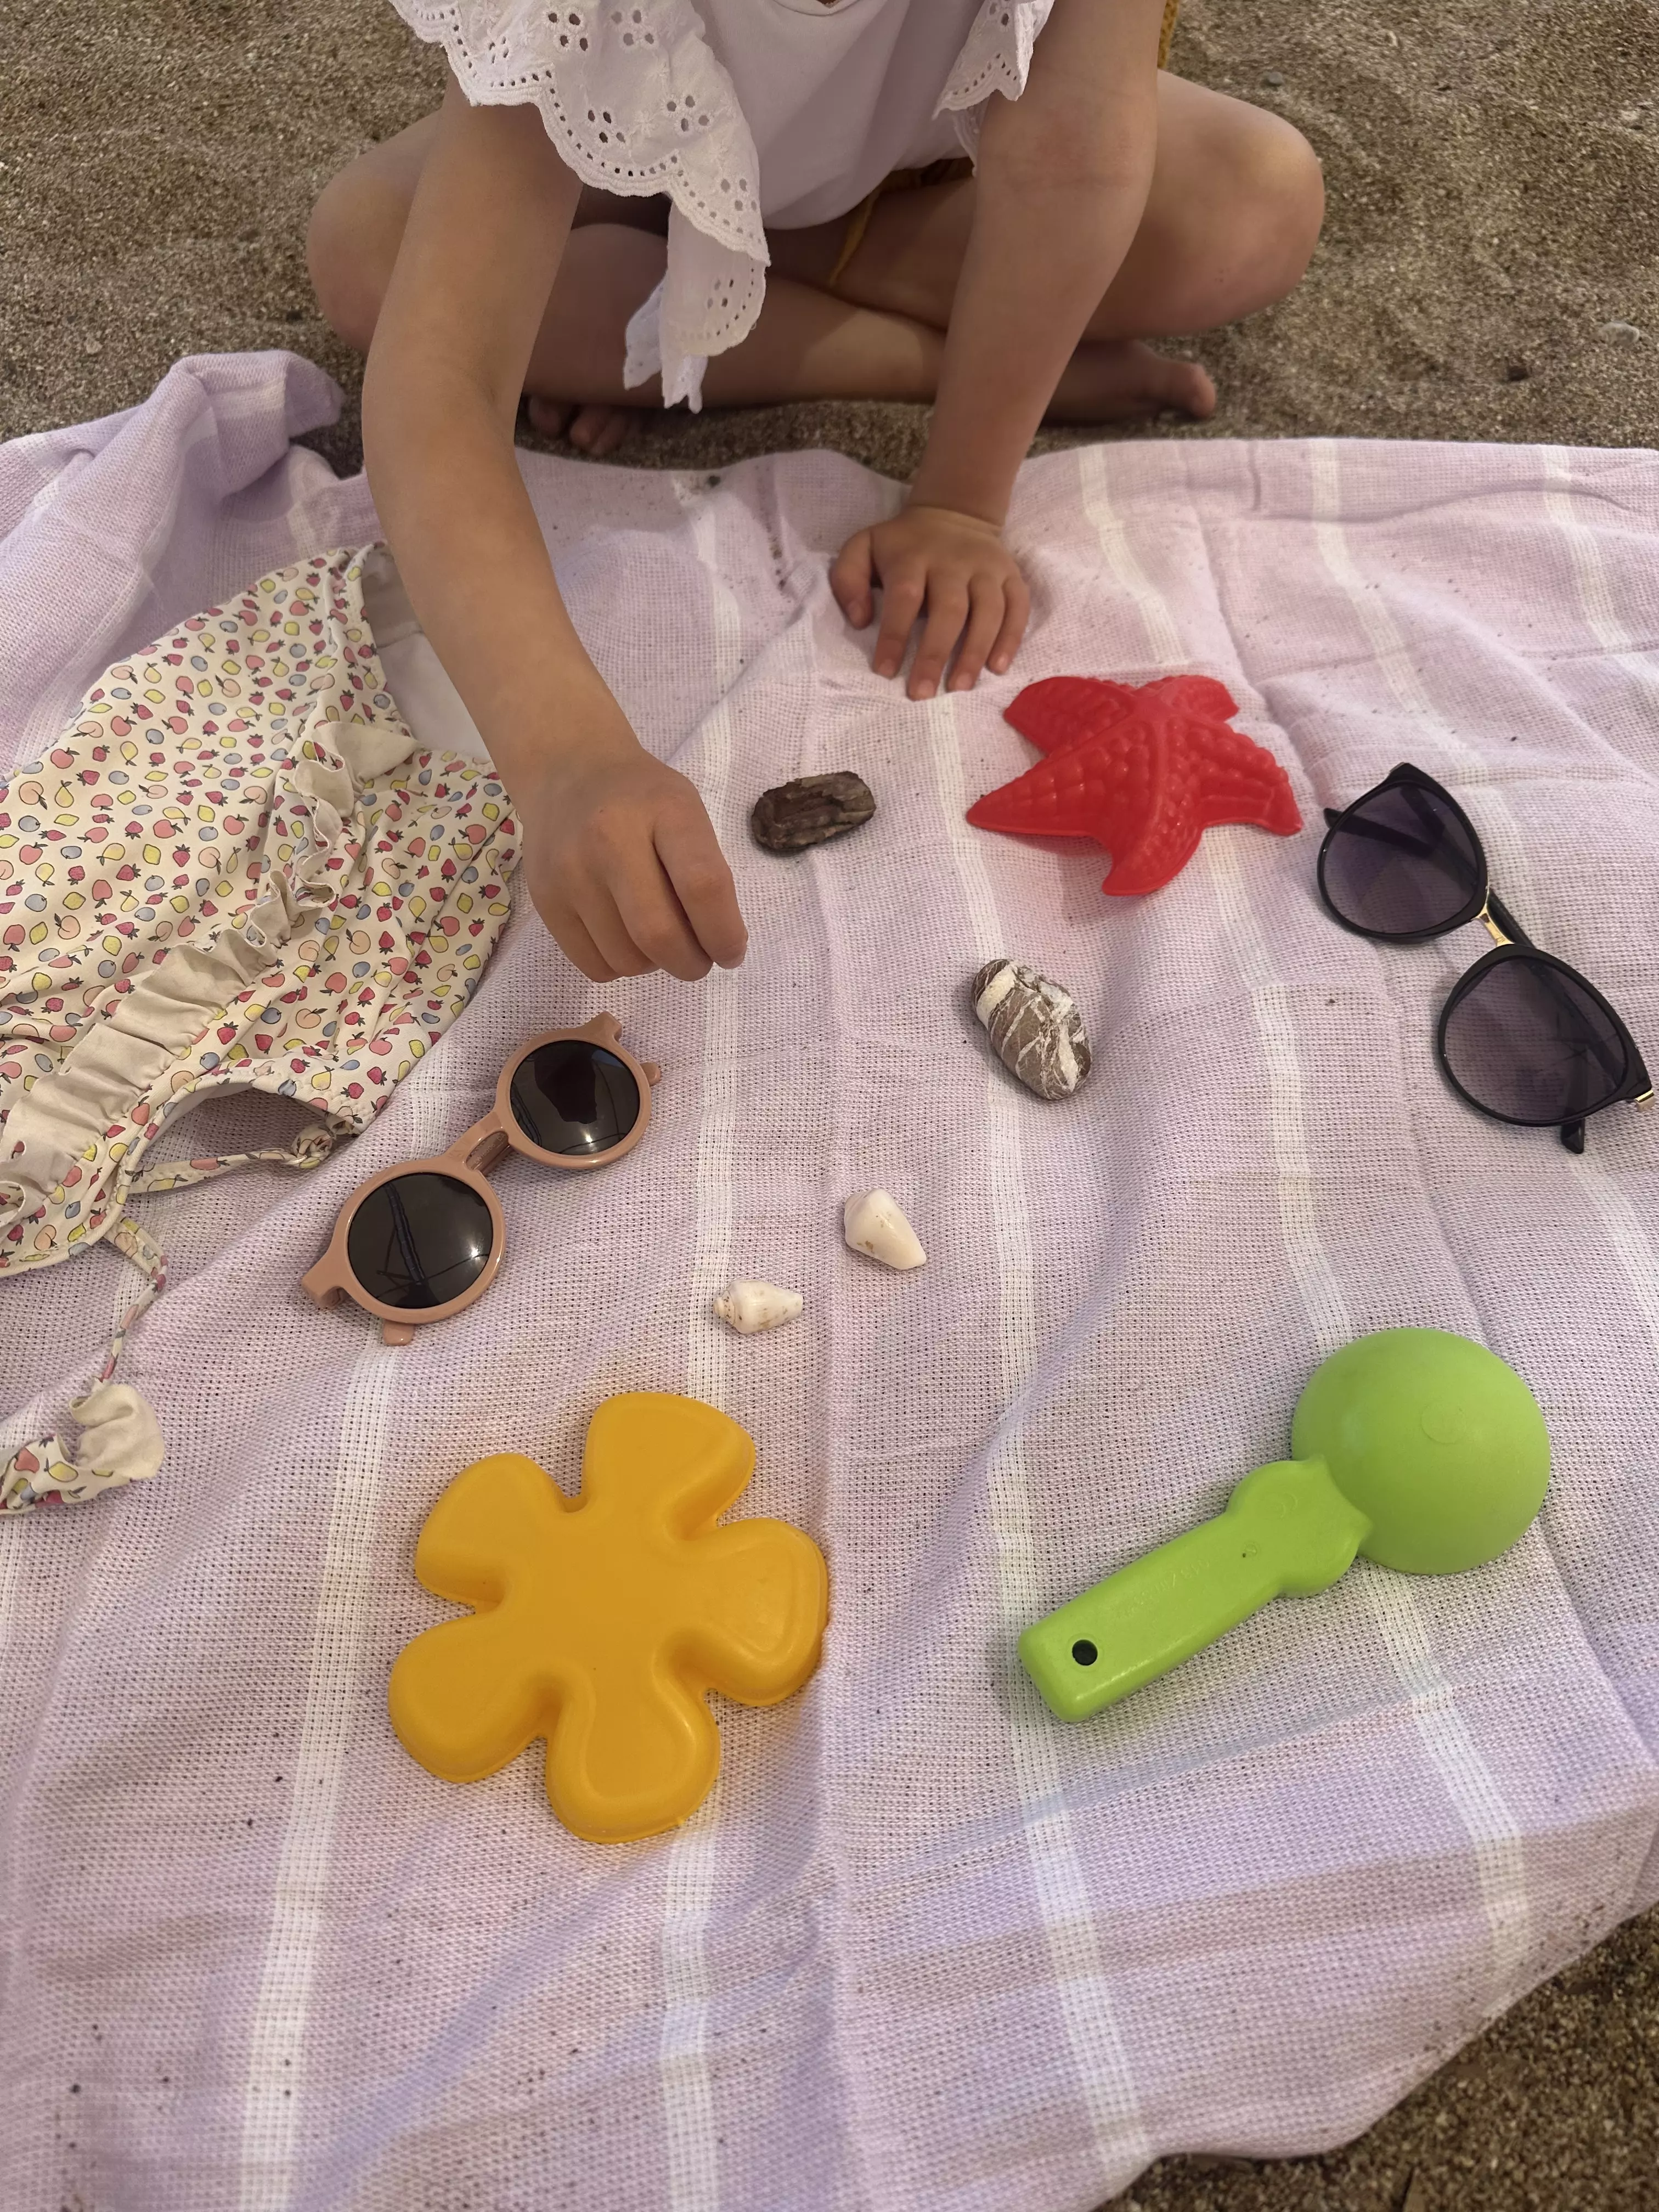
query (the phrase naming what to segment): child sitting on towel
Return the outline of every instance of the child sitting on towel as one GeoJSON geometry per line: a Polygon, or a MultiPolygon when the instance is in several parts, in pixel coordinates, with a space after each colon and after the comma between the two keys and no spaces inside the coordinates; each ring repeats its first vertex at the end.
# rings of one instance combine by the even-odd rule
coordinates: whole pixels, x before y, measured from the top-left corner
{"type": "Polygon", "coordinates": [[[642,749],[571,626],[512,453],[516,408],[593,455],[613,449],[635,405],[886,397],[935,403],[928,444],[902,513],[851,538],[830,572],[836,599],[855,628],[880,618],[872,665],[895,676],[920,619],[908,691],[915,700],[1008,669],[1026,624],[1030,594],[1000,530],[1017,471],[1039,423],[1213,409],[1206,374],[1143,342],[1226,323],[1279,298],[1299,280],[1318,234],[1322,204],[1318,163],[1301,136],[1272,114],[1163,73],[1167,0],[395,0],[414,29],[446,46],[452,76],[441,112],[368,152],[328,185],[313,217],[310,264],[325,312],[346,340],[368,350],[362,431],[372,489],[415,607],[515,799],[532,896],[565,952],[597,981],[661,968],[690,981],[742,959],[746,938],[730,872],[694,787],[642,749]]]}

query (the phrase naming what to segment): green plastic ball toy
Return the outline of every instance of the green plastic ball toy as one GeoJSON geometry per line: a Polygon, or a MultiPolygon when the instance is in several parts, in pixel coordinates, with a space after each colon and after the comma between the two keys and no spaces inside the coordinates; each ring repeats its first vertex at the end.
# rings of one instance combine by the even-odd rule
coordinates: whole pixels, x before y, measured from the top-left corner
{"type": "Polygon", "coordinates": [[[1173,1668],[1280,1595],[1312,1595],[1331,1585],[1358,1554],[1402,1572],[1459,1573],[1497,1559],[1520,1538],[1540,1509],[1549,1479],[1549,1437],[1528,1385],[1496,1354],[1465,1338],[1434,1329],[1401,1328],[1367,1335],[1326,1358],[1304,1388],[1292,1421],[1291,1458],[1255,1469],[1238,1484],[1221,1515],[1126,1566],[1024,1632],[1019,1656],[1049,1708],[1062,1720],[1082,1720],[1173,1668]]]}

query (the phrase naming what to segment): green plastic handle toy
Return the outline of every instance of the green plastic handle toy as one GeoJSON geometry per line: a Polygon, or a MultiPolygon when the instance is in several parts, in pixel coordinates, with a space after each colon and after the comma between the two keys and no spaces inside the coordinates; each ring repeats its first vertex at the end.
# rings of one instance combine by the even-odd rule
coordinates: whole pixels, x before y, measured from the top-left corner
{"type": "Polygon", "coordinates": [[[1540,1510],[1549,1477],[1549,1439],[1541,1413],[1526,1383],[1495,1354],[1461,1335],[1404,1328],[1367,1335],[1325,1359],[1304,1389],[1293,1417],[1291,1459],[1256,1468],[1236,1486],[1222,1514],[1128,1565],[1026,1630],[1019,1640],[1020,1659],[1052,1711],[1062,1720],[1081,1721],[1178,1665],[1280,1595],[1313,1595],[1334,1583],[1358,1553],[1387,1567],[1419,1574],[1460,1572],[1494,1559],[1516,1541],[1540,1510]]]}

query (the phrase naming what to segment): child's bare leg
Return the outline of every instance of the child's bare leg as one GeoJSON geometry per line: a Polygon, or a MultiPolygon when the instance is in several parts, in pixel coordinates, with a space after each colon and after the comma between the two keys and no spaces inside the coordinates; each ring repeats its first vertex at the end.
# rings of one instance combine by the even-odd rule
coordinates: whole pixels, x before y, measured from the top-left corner
{"type": "MultiPolygon", "coordinates": [[[[1324,206],[1318,161],[1298,132],[1273,114],[1164,74],[1159,76],[1159,127],[1155,173],[1141,227],[1056,391],[1050,416],[1081,421],[1172,405],[1207,416],[1215,400],[1208,376],[1194,364],[1165,360],[1139,341],[1201,331],[1247,315],[1283,297],[1301,278],[1317,240],[1324,206]]],[[[941,329],[946,325],[971,226],[974,185],[966,181],[885,194],[877,204],[864,238],[837,286],[839,295],[878,311],[902,314],[941,329]]],[[[827,283],[842,245],[841,224],[774,235],[774,270],[811,284],[827,283]]]]}
{"type": "MultiPolygon", "coordinates": [[[[945,343],[941,331],[920,320],[855,303],[773,271],[757,326],[741,344],[710,359],[702,386],[708,404],[738,405],[821,398],[932,400],[945,343]]],[[[630,410],[659,402],[658,380],[629,389],[621,382],[626,327],[634,311],[662,276],[665,254],[664,241],[641,233],[599,223],[572,234],[526,376],[532,422],[552,428],[557,410],[577,410],[571,429],[594,425],[586,451],[602,456],[621,442],[630,410]]],[[[1204,416],[1213,407],[1213,392],[1201,368],[1166,359],[1141,344],[1115,343],[1080,346],[1063,375],[1050,412],[1057,419],[1099,421],[1175,407],[1204,416]]]]}
{"type": "MultiPolygon", "coordinates": [[[[1297,132],[1267,112],[1167,76],[1161,77],[1158,167],[1142,226],[1058,387],[1050,412],[1056,419],[1098,420],[1173,407],[1205,416],[1214,407],[1213,388],[1200,367],[1158,356],[1139,340],[1212,327],[1280,298],[1299,278],[1317,237],[1322,206],[1317,161],[1297,132]]],[[[826,288],[845,234],[842,222],[772,235],[774,261],[761,318],[744,343],[710,360],[703,390],[714,405],[823,398],[931,399],[972,216],[971,182],[884,195],[834,294],[826,288]]],[[[657,403],[656,384],[627,390],[621,379],[626,323],[660,277],[665,262],[662,204],[585,192],[526,377],[533,419],[598,454],[619,443],[633,409],[657,403]]],[[[314,212],[309,243],[312,272],[326,315],[348,342],[367,349],[434,128],[434,118],[374,149],[329,185],[314,212]]]]}
{"type": "MultiPolygon", "coordinates": [[[[704,397],[713,404],[748,404],[800,398],[932,398],[943,343],[939,331],[900,315],[868,309],[813,287],[770,277],[763,309],[755,328],[740,345],[710,358],[704,379],[704,397]]],[[[600,223],[572,234],[530,362],[526,388],[580,404],[659,404],[657,380],[625,391],[621,380],[626,323],[663,276],[666,244],[656,237],[600,223]]]]}
{"type": "MultiPolygon", "coordinates": [[[[348,343],[367,353],[398,253],[414,195],[439,127],[434,113],[373,148],[329,182],[313,210],[307,246],[310,272],[325,317],[348,343]]],[[[617,404],[581,405],[567,398],[538,397],[560,392],[559,385],[531,382],[532,411],[538,427],[597,453],[611,451],[625,433],[632,412],[617,404]]],[[[649,199],[622,199],[584,190],[575,216],[576,232],[597,223],[630,246],[635,235],[666,231],[666,204],[649,199]]]]}
{"type": "MultiPolygon", "coordinates": [[[[661,277],[665,261],[665,204],[584,192],[526,374],[532,421],[599,455],[614,449],[638,408],[660,404],[657,381],[629,389],[622,382],[627,323],[661,277]]],[[[939,332],[903,316],[876,310],[780,277],[770,283],[759,325],[742,346],[712,359],[704,384],[711,404],[733,404],[798,398],[932,398],[942,344],[939,332]]],[[[348,343],[368,350],[414,195],[437,125],[432,117],[375,148],[331,182],[317,204],[307,243],[311,271],[325,313],[348,343]]]]}
{"type": "MultiPolygon", "coordinates": [[[[945,341],[941,331],[915,319],[854,304],[813,285],[783,278],[773,271],[757,325],[743,343],[709,360],[703,395],[710,405],[767,404],[786,399],[933,399],[945,341]]],[[[658,380],[625,391],[620,378],[627,322],[662,276],[666,247],[653,236],[599,224],[572,234],[526,377],[532,397],[531,419],[546,428],[576,409],[573,427],[593,425],[586,451],[601,457],[621,443],[632,408],[659,401],[658,380]]],[[[1101,421],[1171,409],[1207,416],[1214,394],[1204,370],[1191,362],[1167,359],[1139,343],[1081,345],[1066,368],[1048,412],[1056,420],[1101,421]]]]}
{"type": "MultiPolygon", "coordinates": [[[[533,423],[599,457],[617,448],[638,409],[660,404],[657,381],[629,389],[622,382],[627,324],[664,273],[666,203],[584,191],[525,380],[533,423]]],[[[759,325],[742,346],[712,360],[704,384],[711,404],[732,404],[799,398],[932,398],[941,348],[938,331],[781,279],[771,283],[759,325]]],[[[314,210],[308,240],[309,267],[325,313],[348,343],[368,350],[416,187],[438,125],[433,116],[372,149],[330,182],[314,210]]]]}

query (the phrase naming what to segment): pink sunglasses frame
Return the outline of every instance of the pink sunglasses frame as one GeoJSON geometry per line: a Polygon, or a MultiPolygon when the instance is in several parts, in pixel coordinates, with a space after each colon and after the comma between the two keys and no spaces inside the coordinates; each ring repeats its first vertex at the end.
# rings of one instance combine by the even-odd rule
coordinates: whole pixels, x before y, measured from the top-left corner
{"type": "Polygon", "coordinates": [[[319,1308],[331,1308],[347,1297],[380,1323],[383,1341],[397,1346],[411,1342],[416,1328],[449,1319],[477,1302],[494,1282],[506,1254],[506,1220],[488,1174],[510,1151],[543,1164],[576,1172],[599,1168],[622,1158],[640,1142],[652,1121],[652,1090],[662,1079],[658,1064],[637,1060],[621,1045],[621,1024],[609,1013],[600,1013],[580,1028],[557,1030],[538,1036],[517,1050],[500,1073],[491,1110],[464,1133],[444,1154],[395,1164],[356,1187],[342,1206],[327,1248],[301,1280],[301,1288],[319,1308]],[[351,1221],[365,1200],[386,1184],[418,1172],[440,1173],[469,1185],[485,1200],[494,1233],[490,1252],[478,1277],[458,1297],[439,1306],[418,1310],[393,1307],[374,1298],[357,1280],[347,1251],[351,1221]],[[638,1085],[641,1109],[636,1121],[620,1142],[603,1152],[578,1156],[548,1152],[526,1137],[511,1107],[511,1084],[523,1061],[550,1043],[578,1039],[589,1041],[623,1060],[638,1085]]]}

